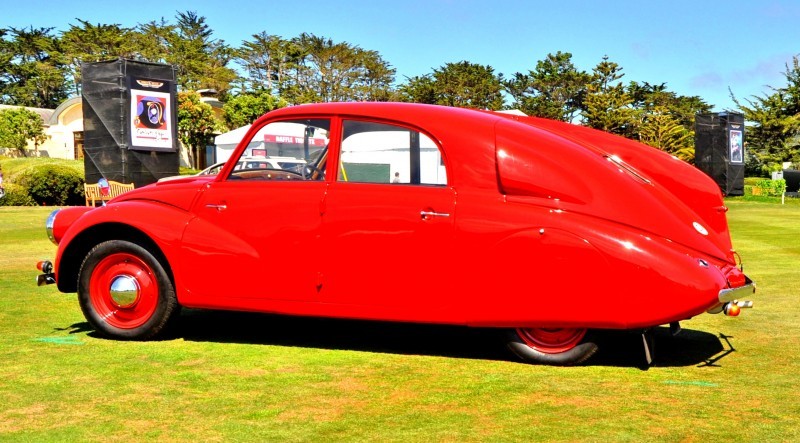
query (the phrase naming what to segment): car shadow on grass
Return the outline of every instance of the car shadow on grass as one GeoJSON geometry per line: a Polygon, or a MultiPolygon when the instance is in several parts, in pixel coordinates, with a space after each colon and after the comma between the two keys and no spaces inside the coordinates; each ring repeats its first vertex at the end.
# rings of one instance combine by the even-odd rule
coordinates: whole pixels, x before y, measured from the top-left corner
{"type": "MultiPolygon", "coordinates": [[[[653,352],[655,356],[653,366],[659,367],[716,366],[721,366],[721,360],[735,350],[731,343],[732,337],[721,334],[717,335],[712,333],[684,328],[681,332],[674,336],[668,327],[659,327],[652,330],[654,346],[653,352]]],[[[605,366],[636,366],[646,369],[644,345],[641,332],[611,331],[595,332],[600,351],[586,363],[590,365],[605,366]]]]}
{"type": "MultiPolygon", "coordinates": [[[[453,326],[299,317],[224,311],[184,310],[164,339],[181,338],[188,341],[234,343],[359,351],[396,354],[440,356],[455,358],[512,361],[518,361],[504,346],[503,334],[498,330],[453,326]]],[[[655,348],[655,367],[719,366],[722,359],[735,350],[731,343],[732,337],[694,330],[684,329],[675,337],[666,326],[653,329],[655,348]]],[[[646,368],[641,334],[621,331],[600,331],[594,333],[600,350],[584,365],[646,368]]]]}

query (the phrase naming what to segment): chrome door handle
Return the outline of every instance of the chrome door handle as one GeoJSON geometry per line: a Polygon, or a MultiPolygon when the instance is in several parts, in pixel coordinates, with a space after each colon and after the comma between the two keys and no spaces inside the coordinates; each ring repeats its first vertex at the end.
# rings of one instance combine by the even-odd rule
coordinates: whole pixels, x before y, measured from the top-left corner
{"type": "Polygon", "coordinates": [[[223,210],[227,209],[227,205],[225,204],[207,204],[206,207],[208,208],[215,209],[219,212],[223,211],[223,210]]]}
{"type": "Polygon", "coordinates": [[[450,217],[450,213],[442,213],[431,211],[421,211],[420,214],[422,220],[427,220],[434,217],[450,217]]]}

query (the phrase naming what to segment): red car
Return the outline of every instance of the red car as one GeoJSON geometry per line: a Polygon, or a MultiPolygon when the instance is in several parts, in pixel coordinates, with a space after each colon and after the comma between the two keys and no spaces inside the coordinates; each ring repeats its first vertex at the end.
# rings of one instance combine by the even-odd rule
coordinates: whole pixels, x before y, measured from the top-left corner
{"type": "Polygon", "coordinates": [[[742,273],[732,246],[719,186],[699,170],[663,152],[617,136],[571,124],[507,114],[427,105],[390,103],[333,103],[296,106],[273,111],[256,121],[230,158],[237,160],[254,152],[306,161],[304,170],[234,169],[238,161],[228,161],[218,176],[197,176],[153,184],[126,193],[100,208],[70,207],[53,212],[46,223],[49,236],[59,246],[54,264],[42,261],[40,283],[56,283],[60,292],[77,292],[85,318],[103,336],[120,339],[148,339],[161,333],[181,307],[252,311],[295,315],[463,325],[508,330],[508,347],[528,362],[569,365],[583,362],[598,350],[590,332],[599,328],[642,331],[648,357],[648,330],[708,312],[735,315],[753,303],[742,299],[755,292],[755,285],[742,273]]]}

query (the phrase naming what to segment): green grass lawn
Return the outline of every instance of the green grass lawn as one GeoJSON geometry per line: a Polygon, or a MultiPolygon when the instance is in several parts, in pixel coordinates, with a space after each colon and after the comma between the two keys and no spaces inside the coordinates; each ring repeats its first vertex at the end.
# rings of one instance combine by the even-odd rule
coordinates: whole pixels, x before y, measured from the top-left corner
{"type": "Polygon", "coordinates": [[[531,366],[515,362],[495,341],[492,333],[464,328],[324,320],[237,313],[185,311],[171,337],[156,342],[117,342],[96,338],[86,327],[74,294],[60,294],[54,286],[35,287],[35,261],[52,257],[56,249],[47,239],[42,225],[51,208],[0,207],[0,441],[316,441],[339,440],[362,441],[800,441],[800,376],[796,367],[800,356],[800,311],[797,304],[800,282],[800,206],[729,200],[729,217],[735,245],[743,258],[746,272],[758,282],[755,307],[736,318],[707,314],[683,323],[684,333],[672,339],[665,328],[657,333],[657,365],[643,371],[639,337],[626,334],[604,334],[600,353],[585,366],[570,368],[531,366]]]}

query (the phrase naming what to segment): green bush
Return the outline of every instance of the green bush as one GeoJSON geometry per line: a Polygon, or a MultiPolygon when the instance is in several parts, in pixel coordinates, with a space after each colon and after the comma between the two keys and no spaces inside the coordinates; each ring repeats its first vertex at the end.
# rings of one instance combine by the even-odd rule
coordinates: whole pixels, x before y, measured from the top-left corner
{"type": "Polygon", "coordinates": [[[783,195],[786,189],[786,183],[785,179],[774,180],[766,179],[762,179],[750,184],[744,186],[745,195],[756,196],[778,197],[783,195]]]}
{"type": "Polygon", "coordinates": [[[764,178],[760,177],[745,177],[744,180],[744,185],[749,185],[753,186],[757,184],[759,182],[764,180],[764,178]]]}
{"type": "Polygon", "coordinates": [[[36,206],[36,202],[31,198],[26,189],[18,185],[4,182],[5,197],[0,198],[0,206],[36,206]]]}
{"type": "Polygon", "coordinates": [[[82,174],[74,169],[66,166],[51,164],[33,166],[22,172],[15,178],[19,185],[26,189],[31,198],[39,205],[53,206],[74,205],[82,205],[85,201],[83,186],[84,182],[82,174]]]}

